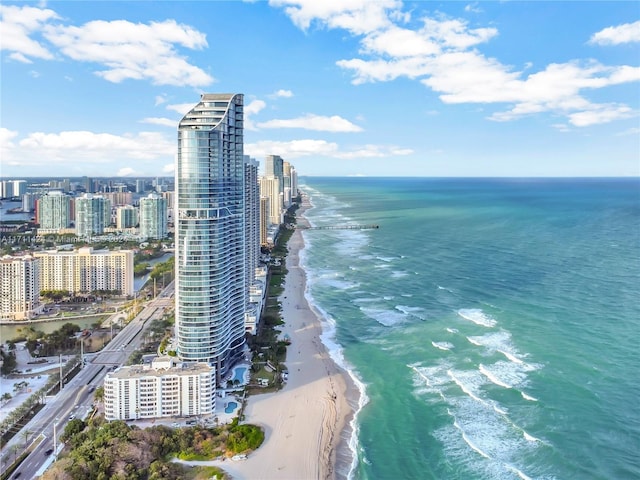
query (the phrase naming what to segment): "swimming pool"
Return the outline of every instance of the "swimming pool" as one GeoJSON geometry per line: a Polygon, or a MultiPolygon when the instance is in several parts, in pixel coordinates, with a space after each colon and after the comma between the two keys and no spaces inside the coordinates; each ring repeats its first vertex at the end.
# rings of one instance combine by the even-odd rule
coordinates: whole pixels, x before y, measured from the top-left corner
{"type": "Polygon", "coordinates": [[[234,376],[232,380],[237,380],[241,383],[244,383],[244,374],[248,368],[244,367],[237,367],[234,372],[234,376]]]}
{"type": "Polygon", "coordinates": [[[230,401],[225,408],[225,413],[229,414],[233,412],[236,408],[238,404],[236,402],[230,401]]]}

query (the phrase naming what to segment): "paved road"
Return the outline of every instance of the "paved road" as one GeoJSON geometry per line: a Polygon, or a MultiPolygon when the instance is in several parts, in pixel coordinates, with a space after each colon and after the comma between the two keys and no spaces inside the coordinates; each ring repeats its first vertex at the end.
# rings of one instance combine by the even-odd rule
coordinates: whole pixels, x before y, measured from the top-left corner
{"type": "MultiPolygon", "coordinates": [[[[54,397],[48,397],[45,407],[24,427],[23,431],[30,431],[29,441],[44,438],[23,462],[11,478],[20,472],[20,478],[32,479],[40,476],[55,458],[54,443],[54,428],[58,438],[69,421],[74,418],[84,418],[92,409],[94,389],[101,386],[107,372],[124,364],[129,356],[138,349],[143,338],[144,331],[154,320],[162,318],[165,309],[173,304],[174,285],[172,281],[155,299],[148,302],[140,313],[101,351],[95,354],[85,356],[86,364],[74,378],[64,385],[62,390],[54,397]]],[[[5,446],[0,457],[0,471],[12,461],[11,445],[16,444],[24,447],[24,437],[19,433],[5,446]]],[[[59,440],[56,444],[59,450],[59,440]]]]}

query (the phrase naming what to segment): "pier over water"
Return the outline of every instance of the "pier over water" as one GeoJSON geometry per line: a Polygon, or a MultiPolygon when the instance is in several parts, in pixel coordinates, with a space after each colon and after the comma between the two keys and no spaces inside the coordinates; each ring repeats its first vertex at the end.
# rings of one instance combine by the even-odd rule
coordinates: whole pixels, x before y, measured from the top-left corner
{"type": "Polygon", "coordinates": [[[378,229],[380,225],[372,224],[366,225],[338,225],[316,226],[307,226],[299,225],[301,226],[296,225],[296,229],[315,230],[351,230],[374,229],[378,229]]]}

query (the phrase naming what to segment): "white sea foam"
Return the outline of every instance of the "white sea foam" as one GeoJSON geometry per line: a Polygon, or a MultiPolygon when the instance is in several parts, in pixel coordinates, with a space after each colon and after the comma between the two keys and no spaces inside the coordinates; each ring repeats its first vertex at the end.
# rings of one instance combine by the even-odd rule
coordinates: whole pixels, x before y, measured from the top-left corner
{"type": "Polygon", "coordinates": [[[481,309],[461,309],[457,312],[459,316],[476,324],[482,326],[489,328],[494,327],[497,323],[497,321],[488,315],[484,313],[481,309]]]}
{"type": "Polygon", "coordinates": [[[484,365],[480,364],[479,367],[479,371],[485,375],[491,382],[499,386],[509,389],[513,388],[513,387],[500,379],[492,372],[485,367],[484,365]]]}
{"type": "Polygon", "coordinates": [[[377,259],[386,262],[391,262],[395,259],[392,257],[376,256],[377,259]]]}
{"type": "Polygon", "coordinates": [[[446,331],[453,334],[458,333],[459,333],[459,330],[454,328],[448,327],[447,326],[446,331]]]}
{"type": "Polygon", "coordinates": [[[468,444],[471,448],[482,456],[488,459],[491,459],[491,456],[482,450],[478,447],[469,439],[464,431],[457,422],[457,421],[458,420],[454,421],[454,426],[461,432],[463,440],[468,444]]]}
{"type": "Polygon", "coordinates": [[[432,345],[436,348],[447,351],[448,351],[455,347],[452,343],[448,342],[437,342],[431,341],[432,345]]]}
{"type": "Polygon", "coordinates": [[[514,473],[522,480],[533,480],[528,476],[520,470],[512,465],[505,463],[504,465],[506,469],[514,473]]]}
{"type": "Polygon", "coordinates": [[[523,435],[526,440],[530,442],[541,442],[541,440],[529,434],[525,431],[523,429],[523,435]]]}
{"type": "Polygon", "coordinates": [[[407,320],[407,315],[394,310],[384,309],[380,308],[360,307],[360,309],[366,316],[375,320],[379,323],[385,326],[389,327],[403,322],[407,320]]]}
{"type": "Polygon", "coordinates": [[[415,307],[400,305],[395,305],[395,309],[403,313],[408,316],[412,316],[424,320],[426,316],[421,312],[424,312],[424,309],[420,307],[415,307]]]}
{"type": "Polygon", "coordinates": [[[521,391],[521,395],[525,400],[537,402],[539,400],[521,391]]]}
{"type": "Polygon", "coordinates": [[[518,364],[523,364],[523,361],[512,353],[502,350],[498,349],[497,351],[501,353],[511,361],[518,364]]]}
{"type": "Polygon", "coordinates": [[[395,278],[395,279],[404,277],[408,276],[408,273],[403,271],[393,271],[391,274],[391,278],[395,278]]]}
{"type": "Polygon", "coordinates": [[[483,344],[474,337],[466,337],[469,342],[477,346],[483,346],[483,344]]]}
{"type": "Polygon", "coordinates": [[[450,293],[454,293],[452,289],[438,285],[437,286],[438,290],[442,290],[446,291],[450,293]]]}

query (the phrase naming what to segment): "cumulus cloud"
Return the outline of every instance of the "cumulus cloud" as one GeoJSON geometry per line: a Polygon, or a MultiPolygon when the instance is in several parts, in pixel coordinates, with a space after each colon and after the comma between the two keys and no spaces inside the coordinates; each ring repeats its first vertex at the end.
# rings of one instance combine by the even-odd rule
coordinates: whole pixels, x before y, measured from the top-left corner
{"type": "Polygon", "coordinates": [[[301,117],[290,119],[274,119],[264,122],[258,123],[257,127],[266,129],[279,128],[295,128],[318,131],[335,132],[359,132],[363,130],[362,128],[339,116],[334,115],[329,117],[310,114],[301,117]]]}
{"type": "Polygon", "coordinates": [[[208,46],[205,34],[187,25],[179,24],[174,20],[145,23],[135,23],[124,20],[105,21],[99,20],[88,22],[80,26],[65,25],[56,12],[50,9],[27,6],[0,6],[2,38],[0,49],[10,51],[10,59],[30,64],[34,58],[51,60],[55,55],[49,50],[52,44],[59,52],[73,60],[98,64],[105,67],[94,72],[109,82],[118,83],[128,79],[148,80],[157,85],[166,85],[200,87],[210,85],[215,79],[202,69],[190,63],[186,57],[179,52],[178,48],[200,50],[208,46]],[[36,35],[44,40],[36,40],[36,35]]]}
{"type": "Polygon", "coordinates": [[[635,21],[637,22],[624,24],[617,26],[608,27],[592,35],[589,41],[590,44],[607,45],[616,45],[625,43],[640,42],[640,21],[635,21]]]}
{"type": "Polygon", "coordinates": [[[272,97],[279,98],[289,98],[293,97],[293,92],[290,90],[287,90],[281,89],[272,94],[272,97]]]}
{"type": "Polygon", "coordinates": [[[150,80],[157,85],[167,85],[201,87],[212,83],[215,79],[200,68],[190,64],[186,59],[176,51],[176,45],[191,49],[201,49],[207,46],[206,35],[191,27],[169,20],[147,24],[135,23],[124,20],[106,21],[98,20],[89,22],[81,26],[47,25],[43,30],[45,38],[60,49],[65,55],[75,60],[101,64],[108,68],[95,73],[110,82],[119,83],[127,79],[150,80]]]}
{"type": "Polygon", "coordinates": [[[119,177],[123,177],[130,176],[141,175],[137,171],[130,167],[124,167],[120,169],[119,169],[116,175],[119,177]]]}
{"type": "MultiPolygon", "coordinates": [[[[440,95],[440,100],[445,103],[505,104],[507,109],[490,114],[489,119],[497,121],[511,121],[526,115],[549,113],[564,116],[574,126],[586,126],[609,122],[630,116],[630,107],[620,104],[595,104],[586,97],[589,91],[613,85],[639,81],[640,69],[630,66],[604,66],[596,62],[571,60],[564,63],[553,63],[534,73],[528,62],[521,71],[480,53],[479,47],[499,34],[494,27],[472,27],[466,20],[446,17],[440,14],[420,18],[407,27],[412,12],[402,12],[402,3],[394,1],[369,2],[365,0],[317,2],[313,0],[270,0],[271,4],[282,8],[296,26],[305,30],[314,25],[331,29],[343,29],[359,39],[360,49],[357,57],[340,59],[335,64],[353,74],[352,84],[358,85],[370,82],[387,82],[403,77],[418,81],[440,95]]],[[[610,44],[640,41],[640,21],[605,29],[593,35],[591,43],[610,44]]],[[[471,4],[464,10],[473,12],[477,5],[471,4]]]]}
{"type": "Polygon", "coordinates": [[[65,165],[81,164],[85,167],[94,164],[108,163],[130,165],[134,163],[144,163],[165,159],[172,159],[176,149],[175,138],[155,132],[141,132],[134,134],[117,135],[108,133],[98,133],[87,131],[65,131],[56,133],[34,132],[18,139],[16,133],[3,128],[0,132],[0,141],[2,146],[3,160],[7,165],[32,166],[51,166],[56,164],[65,165]]]}
{"type": "Polygon", "coordinates": [[[403,156],[412,154],[414,150],[395,146],[370,145],[370,144],[354,150],[337,153],[334,157],[345,159],[370,158],[377,158],[395,156],[403,156]]]}
{"type": "Polygon", "coordinates": [[[250,102],[244,106],[244,130],[257,130],[252,120],[252,116],[258,113],[266,107],[266,101],[255,99],[250,102]]]}
{"type": "Polygon", "coordinates": [[[182,116],[186,115],[189,111],[197,105],[197,102],[191,102],[193,103],[171,104],[166,106],[166,109],[169,110],[175,111],[182,115],[182,116]]]}
{"type": "Polygon", "coordinates": [[[0,5],[0,30],[2,34],[0,38],[0,50],[11,51],[10,58],[25,63],[33,63],[30,58],[53,59],[54,55],[40,41],[33,39],[32,35],[40,30],[48,22],[60,18],[53,10],[37,8],[29,6],[5,5],[0,5]]]}
{"type": "Polygon", "coordinates": [[[304,139],[299,140],[285,141],[262,141],[244,145],[245,154],[258,158],[271,154],[275,152],[285,158],[293,159],[305,157],[326,157],[342,159],[359,159],[405,155],[413,153],[411,149],[394,146],[372,145],[366,145],[361,147],[342,149],[337,143],[324,140],[304,139]]]}

